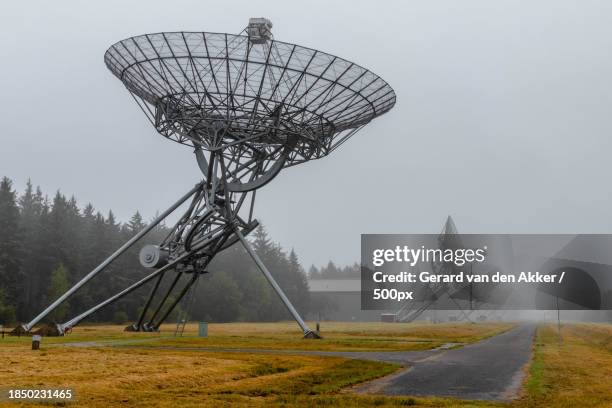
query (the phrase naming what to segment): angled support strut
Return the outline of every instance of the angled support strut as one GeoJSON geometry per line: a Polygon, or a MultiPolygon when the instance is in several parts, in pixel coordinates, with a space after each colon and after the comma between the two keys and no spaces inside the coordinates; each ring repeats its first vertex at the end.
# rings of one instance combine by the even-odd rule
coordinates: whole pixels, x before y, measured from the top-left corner
{"type": "Polygon", "coordinates": [[[128,294],[137,289],[157,276],[164,273],[167,270],[173,267],[183,259],[179,258],[174,261],[159,269],[135,283],[88,310],[66,322],[57,326],[60,333],[64,333],[66,329],[72,328],[82,320],[105,306],[118,300],[128,294]]]}
{"type": "Polygon", "coordinates": [[[245,238],[239,228],[235,226],[235,232],[243,246],[254,261],[260,270],[273,288],[295,320],[304,332],[304,337],[307,338],[321,338],[317,333],[312,331],[304,321],[298,312],[287,297],[265,265],[253,249],[250,244],[245,238]]]}
{"type": "Polygon", "coordinates": [[[202,184],[199,183],[152,222],[145,228],[129,240],[122,246],[107,258],[99,265],[85,276],[38,315],[28,323],[22,326],[25,331],[29,331],[35,325],[75,292],[86,283],[107,267],[111,263],[117,258],[131,247],[144,236],[154,228],[195,193],[202,188],[202,184]]]}

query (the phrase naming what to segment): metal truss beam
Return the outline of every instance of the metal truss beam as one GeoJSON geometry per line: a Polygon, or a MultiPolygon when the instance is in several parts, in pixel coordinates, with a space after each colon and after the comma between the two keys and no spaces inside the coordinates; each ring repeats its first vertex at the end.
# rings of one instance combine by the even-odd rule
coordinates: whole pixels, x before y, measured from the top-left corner
{"type": "Polygon", "coordinates": [[[198,183],[187,193],[177,201],[146,227],[129,240],[94,269],[85,276],[28,323],[22,326],[27,332],[35,325],[86,283],[102,271],[117,258],[131,247],[161,222],[182,204],[202,188],[202,183],[198,183]]]}

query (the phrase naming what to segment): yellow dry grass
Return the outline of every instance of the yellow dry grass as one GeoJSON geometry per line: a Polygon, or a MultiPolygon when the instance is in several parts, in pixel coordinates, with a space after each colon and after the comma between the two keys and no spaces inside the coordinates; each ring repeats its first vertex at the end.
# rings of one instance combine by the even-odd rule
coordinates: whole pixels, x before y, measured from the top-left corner
{"type": "MultiPolygon", "coordinates": [[[[298,350],[362,351],[420,350],[434,348],[446,343],[469,343],[498,334],[513,327],[513,323],[484,323],[480,324],[458,323],[437,324],[361,322],[357,323],[327,322],[323,323],[321,329],[324,339],[315,341],[303,339],[301,332],[295,322],[280,322],[276,323],[237,323],[209,324],[209,336],[205,338],[197,337],[197,324],[193,323],[187,324],[182,337],[174,337],[175,324],[162,325],[160,333],[136,333],[123,331],[123,326],[111,325],[96,325],[76,327],[71,334],[61,337],[48,337],[43,340],[47,344],[94,341],[98,343],[121,341],[127,343],[131,341],[140,345],[155,345],[228,349],[244,348],[298,350]]],[[[2,344],[8,345],[29,342],[29,336],[20,339],[12,337],[4,340],[2,344]]]]}
{"type": "Polygon", "coordinates": [[[446,343],[470,343],[505,331],[514,326],[510,323],[486,323],[482,324],[456,323],[452,324],[388,323],[351,323],[325,322],[321,328],[323,339],[315,341],[303,339],[293,322],[263,324],[251,323],[233,323],[210,326],[209,337],[201,338],[195,336],[197,328],[195,324],[188,326],[184,338],[162,338],[148,344],[183,347],[222,348],[243,348],[340,351],[381,351],[404,350],[421,350],[434,348],[446,343]]]}
{"type": "MultiPolygon", "coordinates": [[[[0,340],[0,389],[11,387],[33,388],[50,387],[70,387],[76,391],[76,401],[67,406],[104,407],[117,405],[174,407],[179,406],[297,406],[384,407],[407,406],[448,407],[612,407],[612,325],[564,325],[560,344],[554,326],[542,326],[538,330],[533,363],[529,369],[524,395],[512,403],[493,403],[434,398],[393,397],[358,395],[345,392],[347,386],[385,375],[396,370],[396,365],[319,356],[235,353],[223,351],[205,352],[195,350],[147,349],[112,347],[68,347],[48,344],[56,341],[114,339],[147,339],[150,334],[122,332],[120,328],[112,326],[94,326],[78,328],[73,335],[62,339],[44,338],[42,351],[29,351],[29,338],[0,340]]],[[[472,341],[505,328],[501,326],[452,324],[446,325],[410,325],[346,323],[324,324],[324,334],[373,343],[375,339],[409,339],[428,340],[432,343],[455,341],[472,341]]],[[[210,326],[210,338],[243,337],[248,349],[266,343],[262,339],[272,338],[277,344],[294,345],[286,336],[299,336],[299,332],[289,323],[268,324],[227,324],[210,326]]],[[[304,341],[300,344],[323,344],[317,341],[304,341]]],[[[190,336],[195,333],[195,326],[188,326],[190,336]]],[[[20,406],[15,403],[3,403],[7,406],[20,406]]]]}
{"type": "Polygon", "coordinates": [[[575,324],[577,325],[563,325],[560,338],[556,326],[548,325],[539,328],[535,346],[534,357],[529,372],[525,395],[516,405],[520,407],[534,407],[545,406],[565,408],[576,407],[612,407],[612,324],[575,324]]]}
{"type": "MultiPolygon", "coordinates": [[[[69,405],[86,407],[131,406],[242,406],[265,405],[282,394],[303,395],[315,395],[328,392],[337,392],[343,387],[391,373],[398,367],[389,364],[312,356],[293,356],[235,353],[205,353],[194,351],[69,347],[49,347],[36,353],[23,347],[2,347],[0,351],[0,388],[30,389],[69,388],[74,390],[76,401],[69,405]]],[[[36,406],[36,403],[5,403],[7,405],[36,406]]]]}

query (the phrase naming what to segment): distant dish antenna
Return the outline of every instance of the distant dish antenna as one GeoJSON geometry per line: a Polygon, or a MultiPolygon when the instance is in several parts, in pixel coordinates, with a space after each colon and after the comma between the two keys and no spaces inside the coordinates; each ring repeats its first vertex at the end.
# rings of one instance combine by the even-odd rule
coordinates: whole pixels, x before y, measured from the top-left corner
{"type": "MultiPolygon", "coordinates": [[[[166,32],[136,36],[117,42],[108,49],[104,58],[107,67],[125,86],[160,135],[193,149],[203,179],[174,204],[30,322],[21,328],[27,331],[185,202],[190,204],[162,242],[155,246],[145,246],[140,253],[141,264],[154,271],[115,295],[57,327],[58,334],[62,334],[96,311],[152,281],[153,287],[137,321],[128,330],[156,331],[218,253],[240,241],[307,336],[316,337],[316,333],[310,330],[245,238],[259,224],[253,217],[256,190],[273,180],[283,168],[320,158],[329,154],[370,121],[390,110],[397,100],[393,89],[376,74],[350,61],[313,49],[274,40],[271,31],[272,23],[264,18],[252,18],[242,34],[231,34],[203,32],[166,32]]],[[[160,163],[160,171],[171,171],[171,163],[160,163]]]]}

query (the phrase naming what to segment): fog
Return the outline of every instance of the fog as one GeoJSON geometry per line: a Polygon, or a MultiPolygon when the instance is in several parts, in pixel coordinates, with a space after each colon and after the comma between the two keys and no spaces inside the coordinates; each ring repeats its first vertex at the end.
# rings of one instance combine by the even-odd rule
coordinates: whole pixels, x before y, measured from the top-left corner
{"type": "Polygon", "coordinates": [[[139,209],[148,219],[165,208],[197,182],[200,174],[190,149],[158,136],[121,84],[104,66],[103,54],[111,44],[126,37],[150,32],[185,30],[239,33],[253,16],[272,19],[275,38],[333,53],[369,68],[389,82],[397,93],[398,103],[391,112],[373,121],[330,157],[287,169],[259,192],[255,213],[274,239],[288,249],[294,246],[305,266],[333,261],[342,264],[358,261],[361,233],[438,233],[447,215],[451,213],[461,233],[612,233],[610,175],[612,68],[612,4],[604,1],[394,1],[291,1],[211,1],[6,2],[0,16],[1,112],[0,174],[12,178],[20,191],[29,177],[51,195],[57,188],[77,198],[82,206],[91,201],[102,212],[112,208],[123,222],[139,209]]]}

